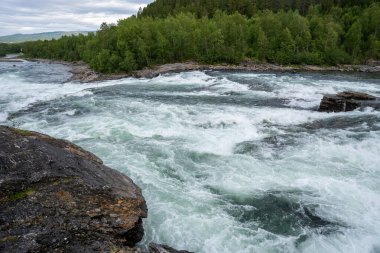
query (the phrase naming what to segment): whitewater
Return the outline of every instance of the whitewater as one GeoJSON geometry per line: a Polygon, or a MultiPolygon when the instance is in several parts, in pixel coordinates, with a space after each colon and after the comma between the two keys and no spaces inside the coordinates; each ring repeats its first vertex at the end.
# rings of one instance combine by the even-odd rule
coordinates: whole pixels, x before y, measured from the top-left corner
{"type": "Polygon", "coordinates": [[[140,244],[142,248],[152,241],[191,251],[208,253],[289,252],[380,252],[380,112],[367,108],[346,113],[317,113],[319,103],[324,94],[333,94],[343,91],[357,91],[380,96],[380,79],[378,74],[338,73],[266,73],[201,71],[166,74],[150,79],[129,78],[86,84],[65,81],[70,78],[69,67],[57,64],[25,62],[16,63],[0,63],[0,124],[41,132],[57,138],[67,139],[99,156],[106,165],[127,174],[141,187],[149,209],[149,217],[144,221],[145,237],[140,244]]]}

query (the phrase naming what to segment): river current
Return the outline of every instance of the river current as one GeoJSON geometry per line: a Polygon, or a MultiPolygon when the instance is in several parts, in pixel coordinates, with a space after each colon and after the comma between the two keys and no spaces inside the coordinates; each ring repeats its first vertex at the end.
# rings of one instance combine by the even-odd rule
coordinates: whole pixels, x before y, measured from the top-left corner
{"type": "Polygon", "coordinates": [[[196,252],[212,253],[289,252],[347,252],[380,253],[380,112],[369,108],[346,113],[320,113],[316,111],[323,95],[343,91],[358,91],[380,96],[380,75],[329,73],[306,73],[192,72],[167,74],[151,79],[136,79],[132,78],[88,84],[64,83],[70,76],[69,69],[63,65],[23,62],[19,63],[0,63],[0,123],[34,131],[69,140],[99,156],[105,164],[128,175],[141,187],[149,209],[149,216],[144,222],[145,236],[141,244],[142,248],[152,241],[196,252]]]}

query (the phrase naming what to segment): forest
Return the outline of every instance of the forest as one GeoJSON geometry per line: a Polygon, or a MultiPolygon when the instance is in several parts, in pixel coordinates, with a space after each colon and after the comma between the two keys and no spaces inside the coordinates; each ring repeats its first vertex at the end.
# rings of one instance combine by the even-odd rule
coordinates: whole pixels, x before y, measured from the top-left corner
{"type": "Polygon", "coordinates": [[[0,57],[4,57],[6,54],[19,53],[21,48],[21,45],[19,44],[14,44],[0,43],[0,57]]]}
{"type": "Polygon", "coordinates": [[[380,59],[380,5],[379,1],[297,0],[272,1],[256,0],[198,0],[194,1],[176,0],[158,0],[128,19],[119,20],[117,24],[103,23],[98,31],[87,35],[67,36],[57,40],[30,42],[24,44],[23,51],[27,57],[56,59],[70,61],[82,60],[98,71],[105,73],[128,72],[160,64],[187,61],[191,60],[209,64],[226,63],[237,64],[245,60],[252,60],[265,63],[331,65],[342,64],[361,64],[370,59],[380,59]],[[244,6],[248,3],[253,3],[252,11],[244,6]]]}
{"type": "Polygon", "coordinates": [[[232,14],[238,12],[251,18],[259,10],[270,10],[277,12],[281,10],[286,11],[293,10],[297,10],[303,15],[307,15],[310,6],[320,5],[322,11],[327,12],[336,7],[348,7],[353,6],[366,7],[375,1],[369,0],[197,0],[193,1],[185,0],[156,0],[141,11],[141,16],[158,17],[165,17],[178,14],[182,12],[189,12],[194,13],[197,17],[201,17],[205,16],[212,17],[214,13],[218,10],[224,11],[228,14],[232,14]]]}

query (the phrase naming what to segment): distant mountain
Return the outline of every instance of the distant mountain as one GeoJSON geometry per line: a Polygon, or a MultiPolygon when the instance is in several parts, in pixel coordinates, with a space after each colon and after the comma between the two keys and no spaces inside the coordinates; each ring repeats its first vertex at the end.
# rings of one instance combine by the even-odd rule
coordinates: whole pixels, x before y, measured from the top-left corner
{"type": "Polygon", "coordinates": [[[73,31],[65,32],[61,31],[58,31],[54,32],[39,33],[31,34],[17,34],[4,36],[0,36],[0,42],[5,43],[16,43],[28,41],[47,40],[58,39],[66,35],[66,36],[82,34],[87,35],[88,31],[73,31]]]}

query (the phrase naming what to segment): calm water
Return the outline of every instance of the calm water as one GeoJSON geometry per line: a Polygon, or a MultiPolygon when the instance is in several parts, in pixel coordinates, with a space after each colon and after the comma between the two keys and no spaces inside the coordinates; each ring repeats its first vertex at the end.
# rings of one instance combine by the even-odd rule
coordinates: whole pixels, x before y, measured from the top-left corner
{"type": "Polygon", "coordinates": [[[149,217],[145,222],[146,235],[141,246],[153,241],[197,252],[352,252],[371,253],[380,252],[380,112],[367,108],[361,111],[331,114],[315,112],[323,94],[344,91],[360,91],[380,96],[380,78],[374,75],[324,74],[305,73],[301,74],[276,73],[192,72],[166,75],[151,79],[127,79],[89,84],[63,83],[70,75],[64,66],[23,62],[25,63],[0,63],[0,123],[37,131],[72,141],[99,156],[109,166],[127,174],[142,188],[149,208],[149,217]]]}

